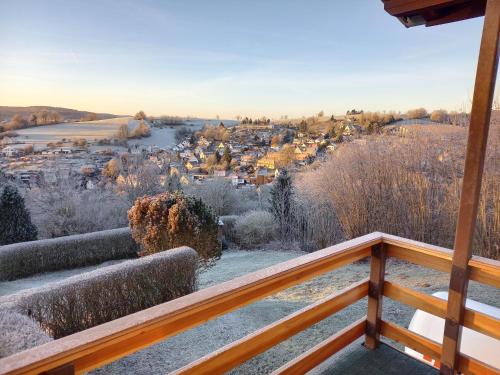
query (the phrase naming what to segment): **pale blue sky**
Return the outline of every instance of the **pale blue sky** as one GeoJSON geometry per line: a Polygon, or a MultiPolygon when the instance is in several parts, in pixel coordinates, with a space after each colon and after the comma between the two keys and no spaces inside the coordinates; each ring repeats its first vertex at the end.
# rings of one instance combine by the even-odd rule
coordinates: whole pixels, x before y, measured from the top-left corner
{"type": "Polygon", "coordinates": [[[260,116],[303,116],[321,111],[340,114],[351,108],[370,110],[405,110],[415,107],[458,109],[471,99],[483,18],[438,27],[405,29],[397,20],[384,12],[382,2],[378,0],[182,0],[175,1],[144,0],[0,0],[0,105],[54,105],[103,112],[126,114],[142,109],[151,114],[233,117],[237,115],[260,116]]]}

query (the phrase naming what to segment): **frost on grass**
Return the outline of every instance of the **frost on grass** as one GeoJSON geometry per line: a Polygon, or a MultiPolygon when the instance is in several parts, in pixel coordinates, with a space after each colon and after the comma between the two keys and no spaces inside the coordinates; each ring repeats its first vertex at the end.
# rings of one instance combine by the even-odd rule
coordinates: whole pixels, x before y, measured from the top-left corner
{"type": "Polygon", "coordinates": [[[11,310],[0,309],[0,358],[6,357],[15,353],[21,351],[46,343],[52,340],[50,336],[42,330],[38,324],[27,316],[11,310]]]}
{"type": "Polygon", "coordinates": [[[39,323],[43,330],[55,338],[66,336],[179,297],[193,292],[196,288],[198,257],[195,251],[185,246],[141,258],[102,268],[41,287],[28,290],[0,298],[0,306],[7,308],[32,318],[39,323]]]}
{"type": "Polygon", "coordinates": [[[11,280],[32,275],[39,273],[81,267],[101,263],[108,260],[128,258],[135,257],[139,248],[131,236],[129,228],[122,228],[84,234],[14,244],[0,247],[0,280],[11,280]]]}

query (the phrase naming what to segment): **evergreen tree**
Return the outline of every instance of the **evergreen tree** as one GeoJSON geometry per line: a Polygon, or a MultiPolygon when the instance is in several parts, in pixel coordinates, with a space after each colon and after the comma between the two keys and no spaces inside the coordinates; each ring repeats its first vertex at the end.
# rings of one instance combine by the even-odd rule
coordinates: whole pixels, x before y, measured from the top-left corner
{"type": "Polygon", "coordinates": [[[270,192],[271,196],[270,200],[271,212],[275,218],[278,225],[279,237],[283,240],[289,240],[292,233],[293,223],[293,186],[291,177],[286,170],[282,170],[282,171],[275,180],[272,188],[270,192]]]}
{"type": "Polygon", "coordinates": [[[217,164],[219,164],[221,161],[221,156],[218,150],[215,151],[215,156],[217,164]]]}
{"type": "Polygon", "coordinates": [[[230,164],[232,160],[232,158],[231,153],[228,147],[226,147],[224,151],[224,153],[222,157],[222,162],[224,162],[225,163],[228,168],[230,164]]]}
{"type": "Polygon", "coordinates": [[[16,188],[12,185],[8,184],[4,188],[0,197],[0,245],[5,245],[13,243],[36,240],[37,238],[37,228],[32,224],[29,212],[25,207],[24,200],[16,188]]]}

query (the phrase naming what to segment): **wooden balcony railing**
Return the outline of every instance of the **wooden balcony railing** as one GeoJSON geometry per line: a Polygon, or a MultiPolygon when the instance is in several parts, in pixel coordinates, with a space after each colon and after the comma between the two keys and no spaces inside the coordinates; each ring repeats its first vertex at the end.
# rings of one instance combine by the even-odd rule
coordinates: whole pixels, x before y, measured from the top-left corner
{"type": "MultiPolygon", "coordinates": [[[[440,360],[441,345],[404,328],[381,319],[381,307],[384,296],[441,317],[446,315],[446,301],[395,284],[384,280],[386,257],[394,257],[424,266],[447,272],[451,269],[451,251],[441,248],[376,232],[232,280],[110,322],[25,351],[0,360],[0,374],[65,374],[82,373],[106,364],[282,290],[355,261],[372,256],[370,279],[362,280],[341,291],[319,301],[197,360],[173,373],[179,374],[224,373],[368,295],[368,309],[366,317],[355,322],[277,370],[274,374],[300,374],[312,368],[364,334],[367,347],[373,348],[377,346],[381,335],[406,345],[429,357],[440,360]]],[[[500,262],[474,256],[469,265],[471,279],[496,287],[500,287],[500,262]]],[[[496,338],[500,338],[500,320],[466,308],[464,326],[496,338]]],[[[492,374],[500,371],[477,360],[461,354],[459,368],[464,374],[492,374]]]]}

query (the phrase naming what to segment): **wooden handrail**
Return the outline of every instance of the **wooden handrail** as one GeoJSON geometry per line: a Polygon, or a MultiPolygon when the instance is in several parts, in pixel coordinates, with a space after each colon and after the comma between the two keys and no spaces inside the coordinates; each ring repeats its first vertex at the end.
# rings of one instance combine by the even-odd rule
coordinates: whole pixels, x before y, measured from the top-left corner
{"type": "Polygon", "coordinates": [[[329,338],[318,344],[298,357],[289,362],[272,373],[272,375],[301,375],[307,372],[323,362],[337,352],[353,342],[365,333],[366,325],[366,317],[364,317],[346,327],[329,338]]]}
{"type": "MultiPolygon", "coordinates": [[[[396,324],[385,321],[381,321],[381,335],[393,340],[413,349],[422,354],[438,360],[441,355],[442,348],[440,344],[396,324]]],[[[498,375],[500,370],[486,364],[480,361],[467,356],[461,353],[460,355],[459,371],[464,374],[479,375],[498,375]]]]}
{"type": "MultiPolygon", "coordinates": [[[[373,247],[383,245],[387,256],[395,257],[442,271],[450,271],[452,252],[446,249],[381,233],[375,232],[235,279],[75,334],[59,339],[0,360],[0,374],[41,373],[54,368],[73,368],[76,373],[86,372],[129,354],[282,290],[371,255],[373,247]]],[[[190,373],[191,369],[210,368],[226,369],[238,364],[298,332],[314,322],[346,306],[369,290],[365,280],[337,295],[319,302],[268,326],[209,355],[183,368],[179,372],[190,373]]],[[[372,275],[372,295],[377,280],[379,280],[378,295],[379,305],[381,294],[443,318],[447,302],[383,281],[383,264],[379,262],[377,279],[372,275]]],[[[469,263],[471,279],[500,288],[500,262],[474,256],[469,263]]],[[[499,320],[474,311],[466,310],[464,325],[499,339],[499,320]]],[[[344,338],[335,336],[316,347],[317,351],[309,351],[289,364],[293,368],[302,368],[306,359],[321,358],[342,343],[349,341],[351,333],[344,338]]],[[[371,321],[377,332],[370,332],[375,339],[378,332],[392,338],[406,333],[385,322],[378,330],[379,316],[372,313],[371,321]]],[[[416,340],[413,332],[409,333],[400,340],[408,340],[425,354],[431,353],[439,358],[440,347],[426,346],[427,341],[416,340]]],[[[461,366],[470,372],[484,365],[473,359],[463,356],[461,366]]],[[[356,329],[368,324],[357,322],[356,329]]]]}
{"type": "MultiPolygon", "coordinates": [[[[385,281],[383,294],[387,297],[413,307],[427,312],[442,318],[446,317],[446,311],[447,301],[440,298],[397,285],[391,282],[385,281]]],[[[488,315],[466,308],[464,319],[464,326],[500,340],[500,320],[488,315]]]]}
{"type": "Polygon", "coordinates": [[[296,334],[304,330],[368,295],[368,279],[365,279],[296,312],[253,333],[197,360],[172,373],[175,374],[213,374],[224,373],[245,362],[249,359],[261,353],[296,334]]]}
{"type": "Polygon", "coordinates": [[[40,373],[72,362],[76,373],[81,373],[98,367],[210,320],[272,294],[320,275],[369,256],[371,246],[381,242],[381,234],[376,232],[279,264],[191,294],[115,320],[25,351],[0,360],[0,374],[40,373]]]}
{"type": "MultiPolygon", "coordinates": [[[[387,245],[387,256],[393,257],[426,267],[449,273],[451,270],[453,251],[448,249],[387,234],[382,234],[382,242],[387,245]]],[[[470,274],[470,279],[485,284],[500,288],[500,261],[477,256],[473,256],[469,262],[470,274]]]]}

